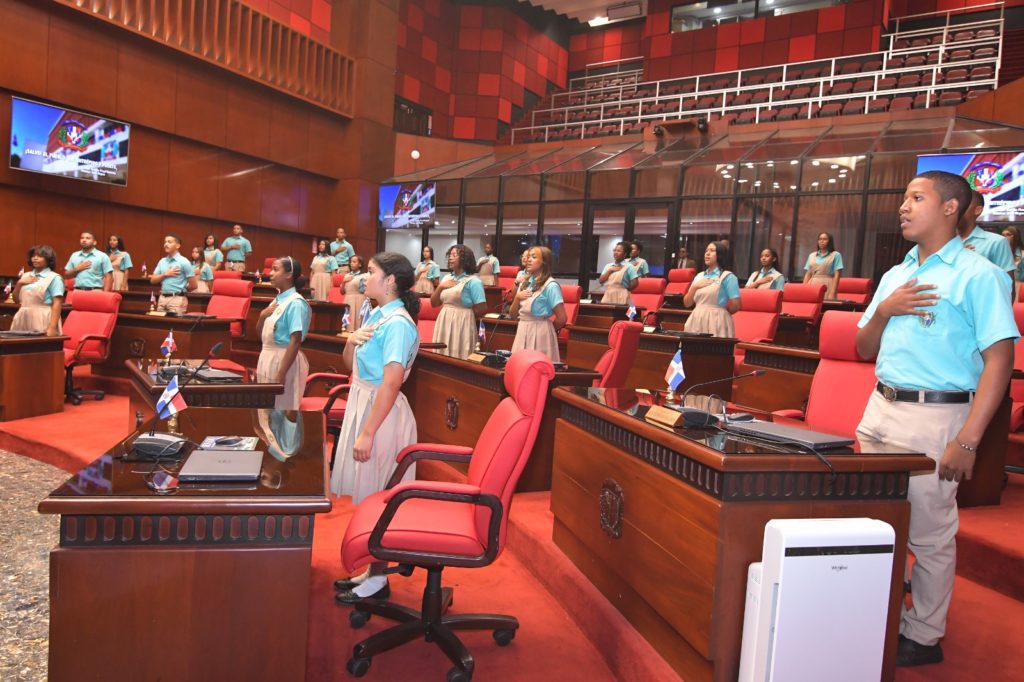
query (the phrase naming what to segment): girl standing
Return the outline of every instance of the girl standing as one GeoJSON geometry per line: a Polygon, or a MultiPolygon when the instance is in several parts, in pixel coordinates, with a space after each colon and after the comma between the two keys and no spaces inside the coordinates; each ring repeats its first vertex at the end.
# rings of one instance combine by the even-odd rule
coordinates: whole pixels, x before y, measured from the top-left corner
{"type": "Polygon", "coordinates": [[[728,269],[732,265],[729,249],[722,241],[710,243],[705,250],[704,259],[706,269],[695,277],[690,288],[684,297],[684,302],[687,307],[696,305],[684,327],[685,331],[696,333],[709,333],[716,337],[725,338],[733,338],[735,333],[732,315],[741,308],[738,280],[728,269]]]}
{"type": "Polygon", "coordinates": [[[349,320],[347,328],[349,332],[353,332],[361,326],[363,308],[367,298],[364,294],[366,273],[362,272],[363,265],[361,257],[353,254],[348,261],[349,271],[346,275],[341,285],[345,303],[348,307],[348,314],[349,320]]]}
{"type": "Polygon", "coordinates": [[[13,298],[20,306],[13,319],[11,326],[11,331],[28,331],[43,332],[48,336],[57,336],[61,334],[61,307],[65,292],[64,280],[55,270],[56,258],[53,248],[47,245],[36,245],[29,249],[27,255],[27,263],[31,269],[18,280],[13,291],[13,298]]]}
{"type": "Polygon", "coordinates": [[[424,246],[421,253],[421,260],[416,270],[416,279],[414,289],[415,293],[431,295],[437,286],[440,280],[440,268],[434,260],[434,252],[431,246],[424,246]]]}
{"type": "Polygon", "coordinates": [[[329,252],[328,240],[322,239],[318,241],[317,252],[312,261],[310,269],[311,273],[310,285],[312,290],[312,296],[314,301],[327,301],[332,284],[332,273],[338,269],[337,261],[329,252]]]}
{"type": "Polygon", "coordinates": [[[108,245],[107,254],[111,262],[113,270],[112,275],[113,279],[112,290],[116,292],[127,291],[128,287],[128,272],[133,266],[130,254],[126,252],[123,240],[119,235],[111,235],[108,240],[108,245]]]}
{"type": "Polygon", "coordinates": [[[472,249],[459,243],[448,250],[447,259],[451,274],[444,277],[431,296],[431,302],[434,307],[441,307],[434,327],[433,341],[446,344],[446,348],[437,350],[438,353],[465,360],[476,349],[477,333],[477,321],[486,311],[485,294],[482,282],[476,275],[476,261],[472,249]]]}
{"type": "Polygon", "coordinates": [[[560,285],[551,277],[553,258],[551,250],[546,247],[535,246],[529,249],[526,270],[530,277],[518,290],[513,300],[509,315],[514,318],[518,313],[519,321],[511,352],[523,349],[537,350],[545,354],[554,362],[560,362],[557,333],[565,325],[567,320],[560,285]]]}
{"type": "Polygon", "coordinates": [[[613,253],[613,262],[606,265],[598,281],[606,287],[601,301],[604,303],[628,305],[631,301],[629,292],[637,286],[638,278],[636,271],[628,260],[630,245],[625,242],[618,242],[614,248],[613,253]]]}
{"type": "Polygon", "coordinates": [[[785,277],[777,270],[778,258],[777,252],[771,248],[765,248],[761,251],[760,260],[761,269],[750,274],[745,288],[764,289],[771,289],[784,290],[785,282],[785,277]]]}
{"type": "Polygon", "coordinates": [[[217,246],[217,241],[214,235],[210,234],[205,237],[204,243],[203,258],[213,271],[219,270],[223,268],[224,255],[217,246]]]}
{"type": "Polygon", "coordinates": [[[1024,258],[1022,258],[1022,252],[1024,252],[1024,243],[1020,234],[1019,228],[1015,225],[1010,225],[1002,230],[1002,235],[1009,241],[1010,249],[1013,255],[1015,268],[1014,275],[1014,302],[1018,301],[1021,286],[1024,281],[1024,258]]]}
{"type": "Polygon", "coordinates": [[[284,383],[284,393],[276,397],[274,408],[280,410],[297,410],[304,391],[308,370],[308,361],[299,348],[308,331],[311,314],[310,306],[297,291],[305,285],[305,279],[301,274],[301,263],[288,255],[274,261],[271,268],[270,283],[280,291],[274,301],[259,316],[257,332],[263,342],[257,365],[257,380],[262,383],[284,383]]]}
{"type": "Polygon", "coordinates": [[[192,263],[197,279],[197,286],[194,292],[205,293],[209,293],[212,291],[213,271],[211,267],[203,258],[198,247],[193,247],[191,257],[192,263]]]}
{"type": "Polygon", "coordinates": [[[803,283],[822,284],[827,286],[825,299],[834,299],[843,267],[843,261],[840,253],[835,250],[833,236],[827,232],[823,232],[818,235],[817,242],[817,251],[809,255],[805,268],[803,283]]]}

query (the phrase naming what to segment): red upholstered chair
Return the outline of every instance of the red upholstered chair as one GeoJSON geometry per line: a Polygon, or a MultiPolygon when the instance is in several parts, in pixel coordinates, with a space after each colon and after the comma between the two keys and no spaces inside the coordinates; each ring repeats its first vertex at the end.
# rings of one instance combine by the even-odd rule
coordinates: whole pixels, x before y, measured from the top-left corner
{"type": "Polygon", "coordinates": [[[264,265],[262,271],[262,275],[266,277],[270,276],[273,263],[276,259],[275,257],[268,257],[264,259],[264,265]]]}
{"type": "Polygon", "coordinates": [[[630,369],[635,359],[643,326],[640,322],[620,321],[614,323],[610,329],[608,337],[609,348],[599,360],[593,371],[601,374],[601,378],[594,381],[594,386],[602,388],[620,388],[624,386],[630,369]]]}
{"type": "Polygon", "coordinates": [[[867,278],[852,278],[842,277],[839,282],[836,295],[836,299],[843,300],[853,301],[857,303],[866,304],[870,301],[873,289],[873,285],[871,279],[867,278]]]}
{"type": "Polygon", "coordinates": [[[238,271],[226,270],[214,270],[213,273],[213,277],[215,281],[219,279],[242,279],[242,272],[238,271]]]}
{"type": "MultiPolygon", "coordinates": [[[[1011,379],[1009,391],[1012,402],[1012,407],[1009,430],[1011,434],[1021,430],[1024,425],[1024,379],[1011,379]]],[[[1024,371],[1024,343],[1019,342],[1014,345],[1014,369],[1024,371]]],[[[1019,331],[1024,329],[1024,303],[1014,303],[1013,308],[1015,320],[1019,331]]]]}
{"type": "MultiPolygon", "coordinates": [[[[504,275],[498,277],[498,285],[502,290],[504,292],[511,292],[515,287],[515,275],[508,276],[504,275]]],[[[508,272],[513,269],[506,266],[502,268],[502,272],[508,272]]]]}
{"type": "MultiPolygon", "coordinates": [[[[351,386],[348,375],[330,372],[318,372],[308,375],[306,382],[306,392],[312,385],[323,382],[328,388],[327,396],[305,396],[301,398],[299,407],[300,411],[321,411],[325,416],[325,428],[328,434],[332,435],[336,444],[344,418],[347,405],[347,396],[351,386]]],[[[330,467],[333,468],[335,451],[333,446],[330,467]]]]}
{"type": "Polygon", "coordinates": [[[575,324],[578,315],[579,303],[582,292],[582,288],[577,285],[566,285],[562,284],[561,288],[563,303],[567,319],[566,326],[561,329],[558,336],[560,341],[567,342],[568,338],[569,326],[575,324]]]}
{"type": "Polygon", "coordinates": [[[418,328],[421,343],[429,343],[433,341],[433,332],[435,324],[441,308],[440,306],[434,308],[429,297],[420,297],[420,310],[417,317],[417,330],[418,328]]]}
{"type": "Polygon", "coordinates": [[[355,604],[349,619],[353,627],[363,627],[371,613],[399,621],[399,625],[378,633],[356,644],[347,666],[350,673],[360,676],[366,672],[373,656],[424,636],[438,645],[456,667],[449,672],[448,679],[470,680],[474,672],[473,656],[452,631],[462,629],[489,629],[500,646],[512,641],[520,624],[515,617],[491,614],[444,615],[452,603],[453,589],[441,587],[442,570],[447,566],[478,568],[491,564],[503,550],[513,492],[535,442],[554,369],[549,359],[538,351],[526,350],[513,354],[504,370],[504,386],[509,395],[495,408],[474,447],[415,443],[398,454],[398,466],[386,489],[368,497],[357,506],[345,533],[341,549],[342,563],[350,572],[375,560],[399,563],[395,571],[408,575],[417,567],[427,571],[421,612],[387,601],[367,599],[355,604]],[[410,463],[427,458],[468,464],[467,482],[401,481],[410,463]]]}
{"type": "MultiPolygon", "coordinates": [[[[861,358],[857,353],[855,341],[858,323],[862,316],[860,312],[830,311],[823,316],[820,330],[819,343],[820,360],[812,381],[806,409],[803,418],[808,427],[837,435],[852,437],[862,417],[868,400],[876,384],[875,362],[861,358]]],[[[799,410],[781,410],[775,413],[778,417],[799,417],[799,410]]]]}
{"type": "Polygon", "coordinates": [[[73,384],[73,370],[75,366],[103,362],[109,354],[111,337],[115,326],[122,297],[120,293],[96,290],[92,291],[75,291],[72,309],[63,323],[63,335],[70,337],[64,342],[65,390],[65,397],[77,406],[85,395],[92,395],[99,401],[105,396],[102,390],[90,390],[75,388],[73,384]]]}
{"type": "Polygon", "coordinates": [[[222,319],[231,319],[231,335],[235,338],[242,338],[245,333],[245,322],[251,304],[254,282],[240,279],[224,278],[215,278],[213,282],[212,294],[208,302],[206,314],[222,319]]]}
{"type": "Polygon", "coordinates": [[[332,282],[330,291],[328,293],[328,302],[342,304],[344,303],[344,295],[341,288],[346,273],[332,274],[332,282]]]}
{"type": "Polygon", "coordinates": [[[684,268],[680,269],[671,269],[668,274],[668,282],[665,292],[667,294],[686,294],[696,274],[696,269],[692,268],[684,268]]]}
{"type": "MultiPolygon", "coordinates": [[[[758,343],[771,343],[774,339],[778,326],[782,303],[782,291],[775,289],[758,289],[740,288],[741,309],[733,315],[733,319],[736,338],[743,342],[758,343]]],[[[745,353],[744,349],[735,348],[736,368],[742,363],[745,353]]]]}
{"type": "Polygon", "coordinates": [[[816,321],[820,319],[822,306],[826,289],[825,285],[794,283],[785,283],[782,301],[782,314],[796,316],[809,317],[816,321]]]}
{"type": "Polygon", "coordinates": [[[638,310],[643,309],[644,314],[659,310],[663,305],[667,283],[665,279],[650,277],[644,277],[637,280],[637,285],[630,293],[631,300],[638,310]]]}

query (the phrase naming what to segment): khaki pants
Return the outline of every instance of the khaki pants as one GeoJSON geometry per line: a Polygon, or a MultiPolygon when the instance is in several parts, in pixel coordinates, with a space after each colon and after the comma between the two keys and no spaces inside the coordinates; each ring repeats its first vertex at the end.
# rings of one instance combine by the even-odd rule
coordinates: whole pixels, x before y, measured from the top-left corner
{"type": "Polygon", "coordinates": [[[244,261],[226,261],[224,266],[226,270],[232,271],[245,272],[245,265],[244,261]]]}
{"type": "Polygon", "coordinates": [[[182,295],[176,295],[170,296],[162,294],[158,300],[157,307],[157,311],[172,312],[182,316],[187,312],[188,300],[186,296],[182,295]]]}
{"type": "MultiPolygon", "coordinates": [[[[903,608],[900,633],[920,644],[933,646],[944,636],[947,615],[955,577],[956,551],[955,537],[958,529],[957,482],[941,480],[935,471],[911,474],[907,499],[911,506],[908,546],[916,559],[910,576],[913,608],[903,608]]],[[[954,440],[965,422],[970,409],[971,404],[923,404],[904,402],[889,402],[876,392],[872,394],[856,433],[863,452],[884,451],[889,445],[925,454],[938,463],[948,443],[954,440]]]]}

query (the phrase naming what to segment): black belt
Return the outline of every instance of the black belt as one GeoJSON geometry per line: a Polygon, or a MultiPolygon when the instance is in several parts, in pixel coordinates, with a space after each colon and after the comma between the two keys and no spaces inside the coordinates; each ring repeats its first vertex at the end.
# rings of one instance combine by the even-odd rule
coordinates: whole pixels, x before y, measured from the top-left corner
{"type": "Polygon", "coordinates": [[[88,291],[99,290],[102,288],[100,287],[74,287],[75,290],[82,291],[88,291]]]}
{"type": "Polygon", "coordinates": [[[186,296],[188,292],[180,291],[182,292],[167,293],[161,292],[161,296],[164,297],[173,297],[186,296]]]}
{"type": "Polygon", "coordinates": [[[228,262],[235,263],[243,263],[246,261],[242,260],[238,260],[228,259],[228,262]]]}
{"type": "Polygon", "coordinates": [[[876,383],[876,391],[884,397],[889,402],[935,403],[946,404],[962,404],[971,402],[974,392],[941,391],[907,390],[894,388],[880,382],[876,383]]]}

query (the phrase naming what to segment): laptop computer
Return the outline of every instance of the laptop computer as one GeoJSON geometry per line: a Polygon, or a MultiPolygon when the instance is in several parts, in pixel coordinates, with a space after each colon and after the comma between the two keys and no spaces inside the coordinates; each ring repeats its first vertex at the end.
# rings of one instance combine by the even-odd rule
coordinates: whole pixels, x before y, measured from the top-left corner
{"type": "Polygon", "coordinates": [[[204,368],[197,373],[197,378],[202,381],[209,383],[242,383],[243,377],[235,372],[224,370],[209,368],[204,368]]]}
{"type": "Polygon", "coordinates": [[[770,422],[754,420],[752,421],[727,423],[724,428],[729,432],[781,443],[795,443],[814,450],[830,449],[849,446],[854,443],[853,439],[796,427],[770,422]]]}
{"type": "Polygon", "coordinates": [[[263,451],[196,450],[191,453],[179,472],[178,477],[181,482],[214,481],[250,481],[258,479],[261,471],[263,455],[263,451]]]}

